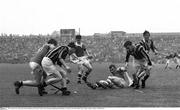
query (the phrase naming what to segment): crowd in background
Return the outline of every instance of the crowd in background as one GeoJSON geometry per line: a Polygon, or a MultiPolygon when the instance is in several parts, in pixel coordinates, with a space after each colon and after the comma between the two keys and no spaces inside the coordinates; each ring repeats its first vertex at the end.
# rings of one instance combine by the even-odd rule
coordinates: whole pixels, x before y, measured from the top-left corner
{"type": "MultiPolygon", "coordinates": [[[[41,46],[53,36],[47,35],[30,35],[26,36],[12,35],[1,35],[0,38],[0,63],[27,63],[30,59],[41,46]]],[[[134,43],[138,43],[142,38],[142,36],[136,36],[136,35],[127,37],[129,36],[128,35],[122,36],[112,36],[108,35],[106,36],[83,36],[82,38],[82,42],[87,45],[86,46],[86,47],[90,54],[94,55],[94,62],[116,62],[123,63],[125,60],[126,51],[123,47],[123,42],[128,39],[134,42],[134,43]]],[[[159,50],[159,52],[168,54],[172,52],[176,52],[180,53],[180,48],[179,50],[180,44],[180,35],[163,34],[155,35],[152,34],[151,37],[153,40],[157,49],[159,50]]],[[[159,55],[156,56],[152,53],[150,56],[153,62],[156,63],[164,63],[166,59],[163,59],[163,56],[159,55]]],[[[64,45],[72,41],[72,39],[59,37],[52,37],[55,39],[58,41],[59,45],[64,45]]]]}

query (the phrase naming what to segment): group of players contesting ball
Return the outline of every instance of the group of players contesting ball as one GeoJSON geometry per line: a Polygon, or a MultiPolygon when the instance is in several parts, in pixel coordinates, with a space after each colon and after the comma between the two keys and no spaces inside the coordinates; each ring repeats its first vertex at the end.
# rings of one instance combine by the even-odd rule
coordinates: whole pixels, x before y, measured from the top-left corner
{"type": "MultiPolygon", "coordinates": [[[[45,89],[46,86],[55,84],[60,82],[61,86],[60,90],[62,91],[62,95],[69,95],[72,93],[67,89],[67,85],[70,81],[67,77],[67,73],[71,73],[71,69],[65,60],[68,55],[71,62],[78,65],[78,79],[77,84],[81,84],[83,79],[85,84],[89,87],[93,89],[101,88],[105,89],[112,88],[119,88],[130,87],[135,89],[144,88],[146,87],[146,80],[149,78],[152,65],[151,59],[149,57],[149,53],[151,49],[156,55],[160,54],[155,47],[152,39],[150,39],[150,34],[148,31],[144,31],[143,35],[143,39],[138,43],[134,44],[130,41],[125,41],[123,46],[126,50],[125,67],[117,67],[113,64],[109,65],[109,70],[112,75],[108,76],[108,78],[104,80],[97,81],[96,83],[93,83],[88,80],[88,76],[89,76],[93,68],[92,67],[91,60],[93,56],[89,54],[85,46],[81,41],[81,35],[76,35],[74,42],[70,42],[67,46],[58,46],[56,39],[51,39],[38,50],[34,56],[30,59],[29,65],[32,70],[31,74],[35,77],[33,80],[14,81],[15,90],[16,94],[20,94],[20,87],[24,86],[38,87],[38,95],[42,96],[47,93],[45,89]],[[132,79],[129,75],[127,71],[129,58],[131,56],[133,56],[136,70],[132,75],[132,79]],[[141,81],[141,86],[140,84],[141,81]]],[[[167,68],[170,59],[176,58],[178,59],[179,57],[177,53],[164,56],[168,60],[165,68],[167,68]]],[[[177,68],[180,67],[178,62],[177,68]]]]}

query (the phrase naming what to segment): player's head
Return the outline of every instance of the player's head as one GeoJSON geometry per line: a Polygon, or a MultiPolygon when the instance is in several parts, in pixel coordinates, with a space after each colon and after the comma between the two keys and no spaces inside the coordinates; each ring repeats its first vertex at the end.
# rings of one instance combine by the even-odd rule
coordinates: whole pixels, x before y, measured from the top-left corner
{"type": "Polygon", "coordinates": [[[116,66],[113,64],[112,63],[109,67],[110,72],[111,72],[113,75],[116,70],[116,66]]]}
{"type": "Polygon", "coordinates": [[[133,51],[133,45],[131,41],[127,41],[124,43],[124,47],[129,51],[133,51]]]}
{"type": "Polygon", "coordinates": [[[76,37],[75,38],[78,43],[82,42],[81,41],[81,35],[76,35],[76,37]]]}
{"type": "Polygon", "coordinates": [[[51,39],[46,42],[51,45],[50,46],[51,49],[56,47],[57,45],[57,41],[55,39],[51,39]]]}
{"type": "Polygon", "coordinates": [[[150,36],[150,32],[146,30],[143,32],[143,36],[145,40],[149,40],[150,36]]]}
{"type": "Polygon", "coordinates": [[[75,51],[75,46],[73,42],[72,42],[67,45],[69,49],[69,53],[68,54],[70,55],[74,53],[75,51]]]}

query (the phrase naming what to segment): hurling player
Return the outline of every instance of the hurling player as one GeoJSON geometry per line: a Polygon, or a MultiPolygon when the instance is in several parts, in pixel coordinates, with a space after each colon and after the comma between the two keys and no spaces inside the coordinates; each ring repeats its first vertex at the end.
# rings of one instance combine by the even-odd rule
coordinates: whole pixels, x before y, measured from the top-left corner
{"type": "Polygon", "coordinates": [[[164,69],[168,69],[166,68],[172,69],[172,67],[170,65],[174,62],[176,65],[176,69],[179,68],[180,68],[180,56],[175,52],[176,53],[172,53],[170,54],[165,56],[166,61],[166,65],[164,69]]]}
{"type": "Polygon", "coordinates": [[[143,39],[138,43],[141,44],[144,48],[144,49],[147,53],[148,55],[151,49],[153,53],[157,54],[158,52],[157,53],[157,48],[156,48],[152,39],[150,39],[150,35],[149,31],[144,31],[143,35],[143,39]]]}
{"type": "Polygon", "coordinates": [[[133,78],[135,87],[135,89],[138,89],[139,87],[139,80],[141,79],[142,84],[142,88],[145,88],[145,82],[148,78],[150,75],[150,70],[152,66],[151,60],[150,59],[148,55],[145,51],[145,50],[142,45],[139,44],[133,45],[131,41],[127,41],[124,43],[124,47],[125,47],[127,51],[126,58],[126,67],[128,67],[128,65],[129,57],[132,56],[134,57],[136,68],[136,73],[133,74],[133,78]]]}
{"type": "Polygon", "coordinates": [[[175,60],[176,55],[173,53],[170,54],[166,56],[165,57],[166,61],[166,65],[164,69],[168,69],[167,68],[171,69],[173,68],[169,67],[173,62],[174,58],[175,60]]]}
{"type": "Polygon", "coordinates": [[[71,61],[75,63],[76,64],[78,64],[78,71],[79,69],[78,76],[78,82],[76,82],[80,84],[81,82],[81,77],[83,81],[84,79],[85,84],[87,82],[87,78],[89,74],[90,74],[92,70],[92,66],[90,62],[90,59],[92,59],[92,56],[90,56],[85,46],[81,41],[82,37],[81,39],[81,35],[76,35],[75,42],[68,43],[71,44],[75,45],[75,56],[78,58],[73,61],[73,59],[71,56],[71,61]],[[85,74],[82,78],[82,76],[85,71],[85,74]]]}
{"type": "Polygon", "coordinates": [[[70,67],[65,63],[65,58],[66,60],[67,55],[72,55],[70,54],[74,53],[74,45],[70,45],[66,46],[59,46],[52,50],[48,52],[44,58],[43,58],[42,62],[42,66],[44,70],[47,74],[47,76],[54,76],[54,78],[52,78],[46,81],[44,85],[42,86],[47,86],[47,85],[56,83],[60,81],[61,81],[62,86],[61,91],[62,91],[62,95],[70,95],[71,92],[67,90],[67,85],[66,87],[67,81],[67,72],[70,73],[71,71],[70,67]]]}
{"type": "Polygon", "coordinates": [[[177,64],[176,69],[179,68],[180,68],[180,55],[178,55],[178,53],[173,54],[175,55],[175,59],[177,64]]]}
{"type": "Polygon", "coordinates": [[[110,88],[119,88],[130,87],[133,83],[132,79],[129,76],[125,68],[123,67],[116,68],[116,66],[112,64],[109,66],[110,74],[111,72],[112,76],[107,76],[109,77],[105,80],[101,80],[97,82],[94,84],[93,84],[89,82],[86,83],[88,87],[93,88],[91,89],[101,88],[105,89],[110,88]]]}
{"type": "Polygon", "coordinates": [[[23,86],[27,86],[38,87],[38,92],[40,96],[42,96],[44,92],[45,93],[47,92],[43,91],[43,87],[41,90],[40,88],[41,82],[42,84],[42,79],[44,80],[43,76],[45,75],[43,68],[42,70],[41,62],[44,56],[52,49],[56,46],[57,46],[57,41],[53,39],[51,39],[46,43],[48,44],[43,45],[38,51],[31,59],[29,63],[30,68],[32,69],[32,72],[31,72],[34,77],[34,80],[17,81],[14,83],[15,89],[16,94],[19,94],[19,89],[23,86]]]}

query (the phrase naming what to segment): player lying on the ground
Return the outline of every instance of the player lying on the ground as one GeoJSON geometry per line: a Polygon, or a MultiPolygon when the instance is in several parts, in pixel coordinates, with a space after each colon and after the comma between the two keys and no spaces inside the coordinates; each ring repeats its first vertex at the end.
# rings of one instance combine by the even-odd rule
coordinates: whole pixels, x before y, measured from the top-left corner
{"type": "Polygon", "coordinates": [[[81,82],[81,77],[83,81],[84,79],[84,82],[87,82],[87,78],[91,72],[92,70],[92,66],[90,62],[90,59],[88,59],[93,57],[91,56],[90,56],[85,46],[81,41],[81,35],[76,35],[76,39],[75,37],[76,41],[75,42],[71,42],[70,44],[74,44],[75,46],[75,55],[78,57],[79,61],[77,60],[73,60],[73,58],[71,58],[71,61],[76,64],[78,65],[78,71],[79,69],[78,76],[78,82],[76,83],[80,84],[81,82]],[[86,57],[87,55],[88,57],[88,58],[86,57]]]}
{"type": "Polygon", "coordinates": [[[24,86],[38,87],[38,92],[41,97],[43,95],[41,94],[46,94],[47,92],[46,93],[43,87],[41,91],[40,88],[41,83],[44,81],[44,80],[46,76],[46,74],[42,68],[41,63],[42,60],[45,55],[52,49],[56,46],[57,46],[57,41],[53,39],[51,39],[46,43],[48,44],[43,45],[38,51],[31,59],[29,63],[30,69],[31,67],[32,72],[31,72],[34,77],[34,80],[17,81],[14,83],[15,89],[16,94],[18,94],[20,93],[19,90],[22,86],[24,86]]]}
{"type": "Polygon", "coordinates": [[[152,67],[152,64],[150,59],[148,55],[145,51],[144,47],[139,44],[135,44],[135,46],[131,41],[127,41],[124,43],[124,47],[125,47],[127,51],[126,59],[125,63],[126,61],[126,68],[128,67],[128,63],[130,55],[131,56],[133,56],[135,61],[136,72],[133,74],[133,78],[135,86],[135,89],[138,89],[139,87],[139,83],[140,79],[142,83],[142,88],[145,88],[145,83],[147,79],[148,79],[150,75],[150,71],[152,67]],[[146,69],[143,68],[146,67],[146,69]],[[146,72],[143,72],[144,71],[146,72]]]}
{"type": "Polygon", "coordinates": [[[105,80],[102,80],[98,81],[94,84],[89,82],[86,83],[88,87],[93,88],[91,89],[101,88],[105,89],[110,88],[120,88],[129,87],[133,85],[133,81],[128,74],[125,68],[123,67],[116,68],[116,66],[114,65],[110,65],[109,67],[110,73],[113,75],[111,76],[107,76],[109,77],[105,80]]]}

